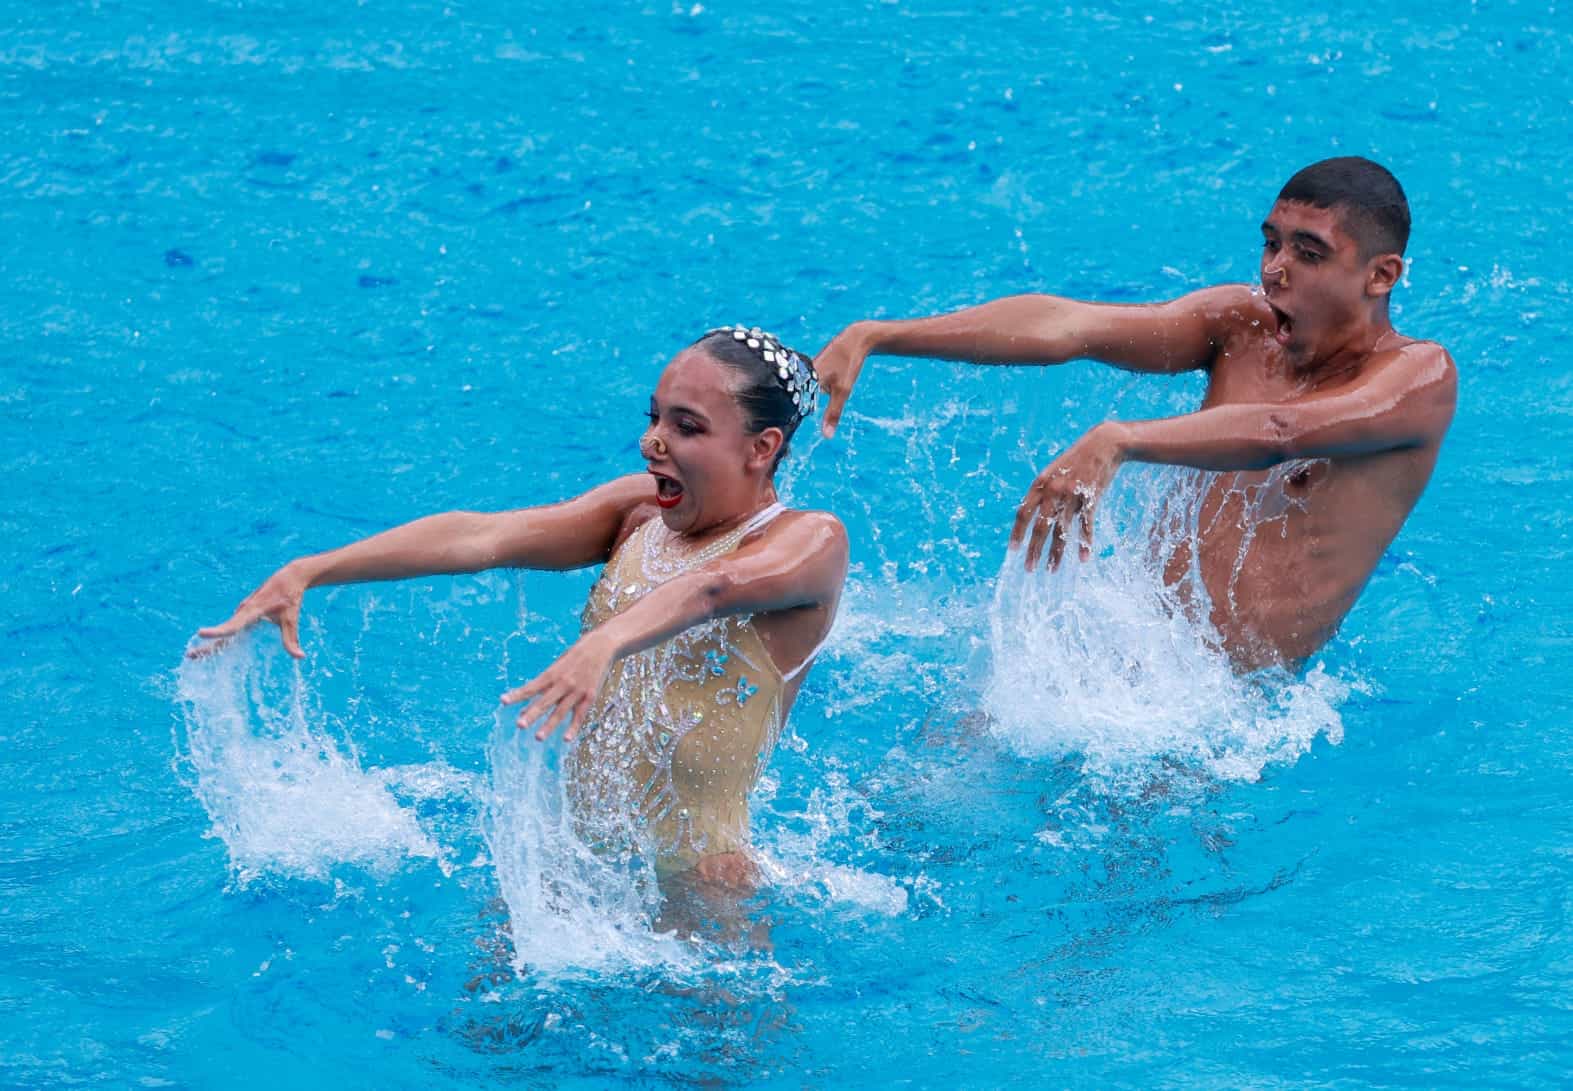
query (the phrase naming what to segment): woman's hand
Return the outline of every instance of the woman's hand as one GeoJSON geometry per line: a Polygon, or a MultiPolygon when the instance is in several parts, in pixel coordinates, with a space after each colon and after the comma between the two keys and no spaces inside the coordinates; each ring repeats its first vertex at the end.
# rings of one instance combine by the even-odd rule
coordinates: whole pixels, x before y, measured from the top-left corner
{"type": "Polygon", "coordinates": [[[187,657],[196,658],[212,653],[228,638],[248,628],[260,620],[271,621],[279,627],[284,648],[293,658],[305,658],[297,636],[302,595],[311,585],[310,578],[301,562],[297,561],[286,565],[277,571],[241,603],[232,616],[220,625],[198,629],[198,637],[214,642],[192,649],[187,657]]]}
{"type": "Polygon", "coordinates": [[[583,726],[615,655],[614,650],[603,633],[594,631],[583,636],[550,666],[533,680],[502,695],[501,702],[505,705],[528,703],[517,718],[517,726],[523,730],[533,722],[539,722],[534,738],[541,742],[566,723],[565,742],[572,742],[583,726]]]}
{"type": "Polygon", "coordinates": [[[1057,569],[1071,535],[1079,529],[1079,556],[1084,560],[1090,556],[1096,506],[1125,458],[1118,425],[1108,421],[1091,429],[1038,475],[1019,508],[1010,537],[1010,548],[1018,548],[1031,529],[1025,561],[1027,570],[1035,568],[1048,546],[1048,568],[1057,569]]]}

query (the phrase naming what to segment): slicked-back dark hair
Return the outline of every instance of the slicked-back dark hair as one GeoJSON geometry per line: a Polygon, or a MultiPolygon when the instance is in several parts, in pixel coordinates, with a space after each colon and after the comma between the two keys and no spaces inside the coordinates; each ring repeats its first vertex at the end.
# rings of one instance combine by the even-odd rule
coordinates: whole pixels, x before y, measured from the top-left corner
{"type": "Polygon", "coordinates": [[[735,372],[739,378],[733,394],[743,414],[745,430],[754,435],[772,426],[783,431],[784,439],[773,466],[778,466],[788,452],[789,444],[799,423],[798,407],[777,377],[773,366],[765,362],[759,353],[737,340],[728,329],[709,332],[691,345],[735,372]]]}
{"type": "Polygon", "coordinates": [[[1381,253],[1403,253],[1407,245],[1411,223],[1407,199],[1397,179],[1384,167],[1364,157],[1351,156],[1326,159],[1309,165],[1295,174],[1279,193],[1278,200],[1297,202],[1341,213],[1344,229],[1356,240],[1365,258],[1381,253]]]}

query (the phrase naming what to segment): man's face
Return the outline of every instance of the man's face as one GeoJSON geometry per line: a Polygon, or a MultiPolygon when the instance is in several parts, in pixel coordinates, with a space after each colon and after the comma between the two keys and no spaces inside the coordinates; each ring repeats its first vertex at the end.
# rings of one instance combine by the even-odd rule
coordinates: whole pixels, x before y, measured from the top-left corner
{"type": "Polygon", "coordinates": [[[1261,263],[1261,284],[1278,323],[1276,338],[1292,359],[1314,359],[1339,347],[1347,330],[1367,313],[1374,288],[1373,269],[1382,256],[1363,257],[1355,239],[1344,229],[1340,213],[1334,209],[1321,209],[1300,202],[1278,201],[1262,226],[1264,242],[1261,263]]]}

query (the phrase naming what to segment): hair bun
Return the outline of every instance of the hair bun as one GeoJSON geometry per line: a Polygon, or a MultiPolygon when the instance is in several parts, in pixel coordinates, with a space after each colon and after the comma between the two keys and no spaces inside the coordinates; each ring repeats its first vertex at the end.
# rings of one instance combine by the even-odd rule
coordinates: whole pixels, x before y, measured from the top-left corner
{"type": "Polygon", "coordinates": [[[782,345],[778,338],[757,326],[751,327],[735,324],[709,330],[705,336],[725,333],[759,355],[763,362],[773,366],[770,370],[777,383],[793,402],[795,413],[792,423],[794,427],[812,413],[816,406],[819,387],[818,378],[810,362],[800,354],[782,345]]]}

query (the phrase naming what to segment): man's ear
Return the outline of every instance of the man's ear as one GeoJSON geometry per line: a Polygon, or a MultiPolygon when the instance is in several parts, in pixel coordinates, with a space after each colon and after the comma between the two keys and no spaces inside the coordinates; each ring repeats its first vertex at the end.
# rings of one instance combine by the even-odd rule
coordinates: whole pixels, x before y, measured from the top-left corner
{"type": "Polygon", "coordinates": [[[767,427],[752,438],[747,463],[750,469],[763,469],[767,471],[774,466],[777,456],[786,443],[784,431],[777,427],[767,427]]]}
{"type": "Polygon", "coordinates": [[[1403,276],[1405,265],[1404,260],[1398,253],[1389,253],[1374,257],[1368,265],[1367,293],[1374,296],[1387,296],[1403,276]]]}

